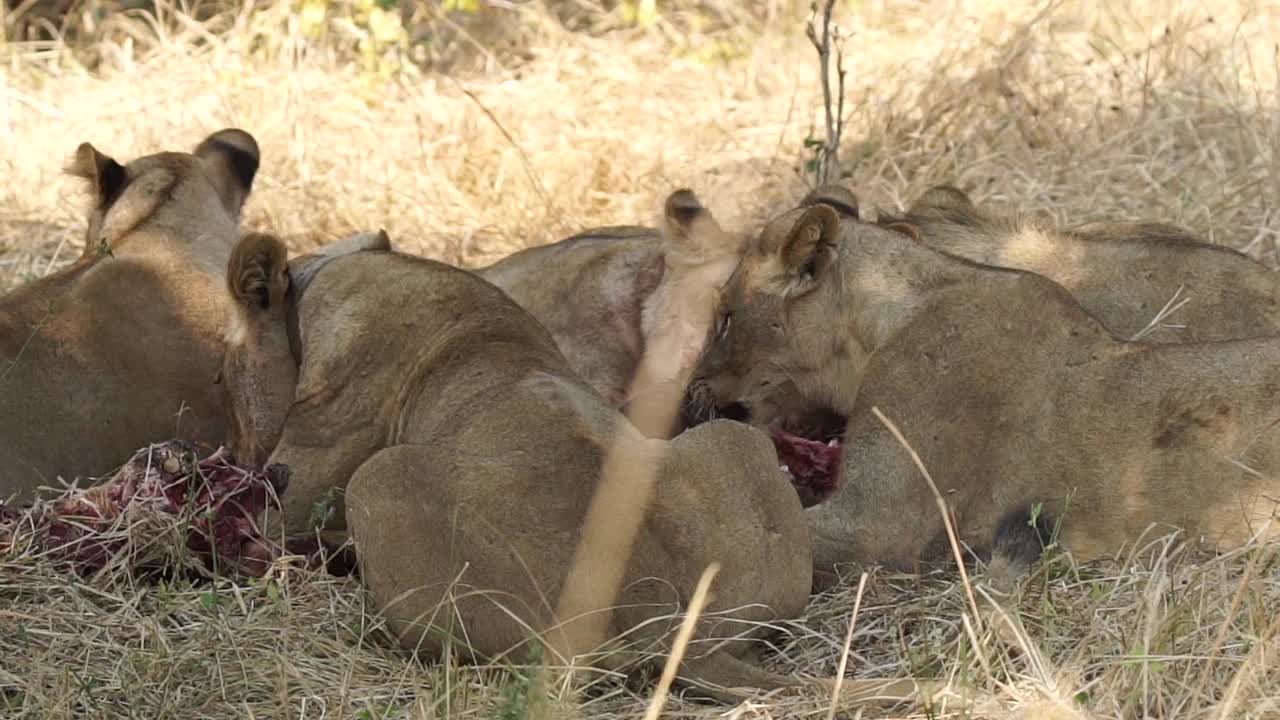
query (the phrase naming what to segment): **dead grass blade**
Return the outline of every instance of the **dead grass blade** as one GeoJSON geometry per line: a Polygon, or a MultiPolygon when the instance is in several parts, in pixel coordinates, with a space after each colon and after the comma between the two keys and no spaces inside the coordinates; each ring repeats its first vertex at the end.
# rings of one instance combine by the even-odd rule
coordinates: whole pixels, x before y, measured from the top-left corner
{"type": "Polygon", "coordinates": [[[860,576],[852,612],[849,619],[848,630],[841,653],[832,693],[832,699],[827,715],[827,720],[834,720],[840,695],[840,690],[844,680],[847,667],[848,657],[867,580],[867,573],[863,572],[860,576]]]}
{"type": "Polygon", "coordinates": [[[665,703],[667,695],[691,638],[702,610],[706,603],[711,583],[719,569],[718,563],[712,563],[701,575],[674,642],[672,649],[645,713],[645,720],[657,720],[665,703]]]}

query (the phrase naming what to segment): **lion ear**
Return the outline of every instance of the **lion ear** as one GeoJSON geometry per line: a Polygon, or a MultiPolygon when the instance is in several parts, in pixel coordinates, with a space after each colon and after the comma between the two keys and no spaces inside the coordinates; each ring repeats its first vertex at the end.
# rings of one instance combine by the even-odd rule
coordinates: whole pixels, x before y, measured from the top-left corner
{"type": "Polygon", "coordinates": [[[904,235],[917,242],[921,240],[920,228],[911,222],[896,220],[895,221],[884,224],[884,228],[898,233],[904,235]]]}
{"type": "Polygon", "coordinates": [[[833,261],[840,230],[840,217],[836,210],[825,204],[817,204],[804,212],[790,232],[783,245],[782,258],[784,266],[795,279],[806,283],[821,279],[833,261]]]}
{"type": "Polygon", "coordinates": [[[918,212],[924,209],[931,208],[946,209],[970,213],[975,212],[977,208],[967,193],[955,186],[943,184],[930,187],[923,193],[909,209],[909,212],[918,212]]]}
{"type": "Polygon", "coordinates": [[[719,225],[692,190],[682,188],[671,193],[664,202],[663,220],[665,235],[671,240],[683,245],[693,244],[699,232],[705,228],[719,230],[719,225]]]}
{"type": "MultiPolygon", "coordinates": [[[[669,251],[688,260],[703,261],[739,252],[742,242],[742,236],[724,230],[714,216],[691,190],[679,189],[669,195],[665,201],[662,222],[664,239],[669,251]]],[[[673,255],[668,254],[669,261],[673,255]]]]}
{"type": "Polygon", "coordinates": [[[127,182],[127,174],[124,167],[112,158],[100,152],[88,142],[83,142],[77,149],[71,162],[65,170],[68,174],[86,179],[90,182],[100,207],[109,205],[119,196],[127,182]]]}
{"type": "Polygon", "coordinates": [[[287,262],[287,250],[282,241],[271,235],[259,233],[249,233],[244,235],[232,250],[227,269],[227,287],[237,305],[252,312],[264,312],[282,309],[290,281],[287,262]]]}
{"type": "Polygon", "coordinates": [[[686,188],[682,188],[672,192],[666,199],[664,205],[664,218],[674,229],[688,229],[702,214],[707,212],[700,200],[692,190],[686,188]]]}
{"type": "Polygon", "coordinates": [[[260,149],[254,137],[247,132],[236,128],[226,128],[210,135],[198,144],[193,153],[205,166],[228,212],[237,218],[250,193],[260,162],[260,149]]]}
{"type": "Polygon", "coordinates": [[[842,215],[855,220],[860,219],[860,211],[858,198],[852,191],[841,185],[830,183],[816,187],[801,200],[800,207],[809,207],[822,204],[830,206],[842,215]]]}

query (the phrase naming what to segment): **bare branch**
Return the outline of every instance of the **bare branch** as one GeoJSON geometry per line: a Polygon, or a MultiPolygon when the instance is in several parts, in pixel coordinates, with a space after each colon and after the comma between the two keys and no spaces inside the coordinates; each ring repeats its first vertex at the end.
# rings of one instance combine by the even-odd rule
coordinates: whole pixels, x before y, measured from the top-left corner
{"type": "Polygon", "coordinates": [[[843,107],[845,96],[845,83],[846,73],[843,62],[843,42],[844,38],[837,34],[834,41],[836,56],[837,86],[838,90],[834,137],[829,141],[830,153],[828,167],[835,169],[827,172],[836,174],[834,180],[839,180],[839,169],[838,152],[841,144],[844,121],[843,107]]]}
{"type": "Polygon", "coordinates": [[[835,0],[823,0],[821,11],[816,0],[811,7],[811,14],[807,29],[807,35],[819,55],[820,77],[823,93],[826,135],[817,158],[816,178],[817,184],[823,184],[838,178],[838,154],[843,125],[843,107],[845,74],[841,39],[832,27],[831,21],[835,0]],[[836,52],[837,94],[833,104],[831,81],[831,51],[834,43],[836,52]]]}

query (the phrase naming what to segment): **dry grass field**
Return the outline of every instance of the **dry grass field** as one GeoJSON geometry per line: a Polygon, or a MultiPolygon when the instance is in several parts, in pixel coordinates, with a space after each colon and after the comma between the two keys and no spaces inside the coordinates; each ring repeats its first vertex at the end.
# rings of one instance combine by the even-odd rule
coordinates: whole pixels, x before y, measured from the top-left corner
{"type": "MultiPolygon", "coordinates": [[[[155,16],[78,3],[56,40],[29,16],[6,20],[0,72],[0,290],[15,287],[70,262],[81,250],[84,194],[60,169],[80,141],[123,159],[164,149],[188,149],[212,129],[237,125],[258,137],[264,158],[247,211],[247,225],[284,234],[297,250],[357,229],[386,228],[401,248],[456,264],[474,265],[596,225],[654,222],[666,193],[691,186],[729,226],[747,228],[801,196],[808,182],[806,137],[822,138],[822,104],[815,54],[804,33],[808,6],[786,0],[657,2],[653,18],[629,4],[582,0],[475,3],[457,0],[383,13],[392,3],[261,0],[200,6],[161,2],[155,16]]],[[[843,167],[866,207],[897,208],[935,181],[960,184],[979,201],[1076,222],[1121,218],[1170,220],[1275,265],[1280,258],[1280,4],[1259,2],[993,2],[845,0],[834,14],[847,36],[843,167]]],[[[22,553],[0,557],[0,718],[399,718],[642,717],[653,683],[630,683],[604,675],[424,664],[397,653],[353,580],[314,574],[283,563],[262,581],[142,582],[112,571],[87,580],[63,576],[22,553]]],[[[861,717],[1102,718],[1280,718],[1280,578],[1275,547],[1257,546],[1219,557],[1191,557],[1171,538],[1154,538],[1115,561],[1081,567],[1060,556],[1040,569],[1012,602],[1016,625],[995,614],[980,584],[972,589],[983,612],[973,618],[965,585],[950,567],[901,576],[870,567],[855,617],[859,571],[837,590],[816,597],[803,621],[783,626],[770,667],[810,676],[832,676],[845,654],[849,676],[916,674],[950,678],[972,689],[970,707],[868,709],[861,717]]],[[[675,695],[664,704],[665,717],[741,718],[830,717],[830,697],[781,694],[730,707],[700,704],[675,695]]]]}

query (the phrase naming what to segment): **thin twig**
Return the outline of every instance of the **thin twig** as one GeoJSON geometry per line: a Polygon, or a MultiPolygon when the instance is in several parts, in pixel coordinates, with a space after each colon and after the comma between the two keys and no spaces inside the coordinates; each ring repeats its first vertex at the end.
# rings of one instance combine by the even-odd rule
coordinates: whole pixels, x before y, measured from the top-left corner
{"type": "MultiPolygon", "coordinates": [[[[846,72],[843,61],[843,38],[837,33],[834,43],[836,56],[837,86],[837,104],[835,122],[835,132],[834,137],[830,139],[830,154],[828,168],[835,168],[836,180],[839,180],[839,161],[838,154],[842,139],[844,120],[843,108],[845,96],[845,84],[846,72]]],[[[828,169],[829,176],[832,170],[828,169]]]]}
{"type": "MultiPolygon", "coordinates": [[[[1180,284],[1171,298],[1144,328],[1130,338],[1129,342],[1135,342],[1140,340],[1159,326],[1163,324],[1164,320],[1190,301],[1190,297],[1181,297],[1185,286],[1180,284]]],[[[1184,326],[1171,326],[1175,327],[1186,327],[1184,326]]]]}
{"type": "Polygon", "coordinates": [[[475,93],[465,87],[451,76],[446,75],[462,93],[470,99],[493,123],[500,133],[516,151],[521,161],[522,167],[544,204],[548,215],[553,215],[553,206],[550,196],[535,170],[530,159],[523,149],[497,118],[492,111],[488,109],[475,93]]]}
{"type": "Polygon", "coordinates": [[[843,123],[843,105],[844,83],[843,55],[837,44],[836,58],[837,64],[838,96],[834,109],[830,77],[830,65],[832,38],[831,21],[835,0],[825,0],[821,12],[821,32],[816,28],[818,9],[816,2],[812,7],[812,15],[806,30],[808,36],[818,53],[824,106],[826,136],[818,162],[816,181],[820,185],[831,181],[832,168],[839,168],[838,152],[843,123]]]}

